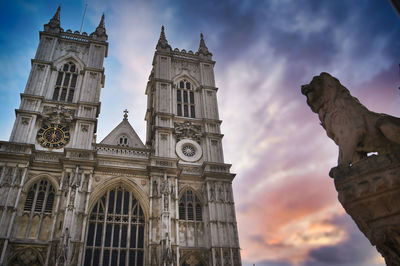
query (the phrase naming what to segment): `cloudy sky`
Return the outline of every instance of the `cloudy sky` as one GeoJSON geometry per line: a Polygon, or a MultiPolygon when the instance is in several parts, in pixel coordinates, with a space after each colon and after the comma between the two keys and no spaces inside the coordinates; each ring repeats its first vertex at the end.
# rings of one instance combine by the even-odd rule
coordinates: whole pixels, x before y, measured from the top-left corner
{"type": "MultiPolygon", "coordinates": [[[[328,174],[330,168],[336,165],[337,147],[326,135],[319,123],[317,115],[311,112],[300,92],[300,86],[307,83],[320,72],[328,72],[335,76],[369,109],[400,117],[400,78],[398,65],[400,61],[400,20],[387,0],[264,0],[195,1],[191,0],[127,1],[88,0],[88,9],[83,31],[91,33],[98,24],[101,14],[105,12],[109,46],[108,57],[105,62],[106,82],[101,98],[102,103],[98,129],[98,142],[122,120],[122,110],[128,107],[130,122],[144,141],[145,135],[144,115],[146,106],[145,88],[161,24],[165,25],[167,38],[172,47],[194,51],[198,49],[200,32],[204,33],[206,42],[216,61],[215,71],[224,140],[225,161],[233,164],[232,170],[237,174],[234,185],[239,235],[244,265],[368,265],[383,265],[383,260],[346,214],[338,202],[333,183],[328,174]]],[[[58,5],[62,4],[61,21],[63,29],[79,30],[86,1],[35,1],[16,0],[0,2],[2,12],[0,28],[0,110],[2,114],[0,121],[0,139],[8,140],[20,100],[19,93],[23,92],[38,42],[39,32],[54,13],[58,5]]]]}

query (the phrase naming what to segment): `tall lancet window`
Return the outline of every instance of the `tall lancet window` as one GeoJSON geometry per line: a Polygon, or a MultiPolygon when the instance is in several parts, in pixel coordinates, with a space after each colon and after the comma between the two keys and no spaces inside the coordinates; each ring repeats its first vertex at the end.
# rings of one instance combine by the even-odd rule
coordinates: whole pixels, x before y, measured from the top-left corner
{"type": "Polygon", "coordinates": [[[192,190],[188,189],[183,194],[180,199],[179,206],[179,220],[190,221],[202,221],[202,210],[200,201],[196,195],[194,194],[192,190]]]}
{"type": "Polygon", "coordinates": [[[89,218],[89,222],[87,230],[86,245],[84,265],[92,266],[103,265],[113,266],[114,265],[125,265],[142,266],[144,262],[145,217],[141,206],[138,201],[131,192],[121,187],[117,187],[105,193],[97,202],[92,209],[89,218]]]}
{"type": "Polygon", "coordinates": [[[190,82],[186,80],[182,80],[176,85],[177,89],[177,115],[180,116],[195,118],[195,107],[194,94],[194,90],[193,86],[190,82]]]}
{"type": "Polygon", "coordinates": [[[77,74],[78,71],[75,64],[71,62],[67,62],[69,63],[64,64],[62,68],[58,71],[58,74],[55,87],[54,90],[52,99],[55,101],[68,102],[72,102],[77,82],[78,72],[77,74]]]}
{"type": "Polygon", "coordinates": [[[51,214],[52,212],[55,194],[55,191],[51,183],[46,180],[41,180],[32,184],[27,194],[24,206],[24,211],[32,213],[44,213],[51,214]]]}

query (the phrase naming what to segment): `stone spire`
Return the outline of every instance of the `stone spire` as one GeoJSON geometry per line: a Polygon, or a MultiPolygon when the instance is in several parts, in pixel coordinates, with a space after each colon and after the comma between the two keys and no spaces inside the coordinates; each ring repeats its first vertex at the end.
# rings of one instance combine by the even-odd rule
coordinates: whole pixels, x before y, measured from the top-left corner
{"type": "Polygon", "coordinates": [[[199,47],[198,52],[200,55],[209,56],[211,57],[212,55],[212,53],[210,53],[206,45],[203,37],[204,37],[202,33],[200,35],[200,43],[199,47]]]}
{"type": "Polygon", "coordinates": [[[157,44],[156,49],[159,50],[166,50],[171,51],[172,49],[170,45],[169,45],[165,35],[164,28],[164,26],[162,26],[161,29],[160,37],[157,44]]]}
{"type": "Polygon", "coordinates": [[[60,11],[61,7],[59,5],[56,12],[54,15],[47,24],[44,25],[44,31],[50,32],[53,33],[59,33],[62,29],[60,26],[60,11]]]}
{"type": "Polygon", "coordinates": [[[101,41],[105,41],[108,39],[108,35],[106,34],[105,21],[105,17],[104,13],[103,13],[99,24],[94,32],[90,34],[91,37],[96,40],[101,41]]]}

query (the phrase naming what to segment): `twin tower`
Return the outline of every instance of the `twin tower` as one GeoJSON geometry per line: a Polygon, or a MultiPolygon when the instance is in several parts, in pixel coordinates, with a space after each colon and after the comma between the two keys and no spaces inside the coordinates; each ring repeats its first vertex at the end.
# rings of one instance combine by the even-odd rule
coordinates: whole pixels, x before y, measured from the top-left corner
{"type": "Polygon", "coordinates": [[[146,143],[142,142],[129,122],[127,112],[120,123],[100,143],[96,143],[97,120],[100,110],[100,93],[105,81],[103,62],[108,50],[104,14],[96,30],[90,34],[63,30],[60,25],[60,7],[40,33],[40,40],[26,87],[22,94],[10,140],[0,142],[0,265],[194,265],[241,265],[240,252],[232,187],[235,174],[230,173],[230,165],[224,163],[217,100],[212,57],[201,35],[200,46],[196,53],[171,48],[162,29],[153,60],[153,67],[146,87],[147,107],[145,118],[147,125],[146,143]]]}

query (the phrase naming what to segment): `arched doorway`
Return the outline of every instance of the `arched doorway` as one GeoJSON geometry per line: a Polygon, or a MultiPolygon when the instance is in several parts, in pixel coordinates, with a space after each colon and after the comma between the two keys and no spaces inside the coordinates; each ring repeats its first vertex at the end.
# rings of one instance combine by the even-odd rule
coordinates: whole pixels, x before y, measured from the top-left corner
{"type": "Polygon", "coordinates": [[[86,240],[84,265],[92,266],[103,265],[125,265],[140,266],[144,265],[145,218],[142,207],[132,192],[118,185],[104,194],[94,205],[89,215],[89,219],[86,240]]]}

